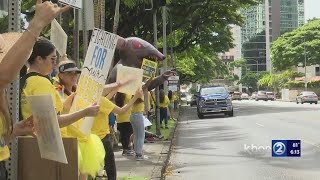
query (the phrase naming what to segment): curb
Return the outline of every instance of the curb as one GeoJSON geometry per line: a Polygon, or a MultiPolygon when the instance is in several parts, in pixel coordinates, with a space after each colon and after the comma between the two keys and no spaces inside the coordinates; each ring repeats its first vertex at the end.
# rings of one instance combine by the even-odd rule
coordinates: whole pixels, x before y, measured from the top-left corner
{"type": "Polygon", "coordinates": [[[171,131],[169,136],[170,142],[169,148],[166,159],[163,166],[161,170],[161,178],[159,179],[164,180],[165,180],[165,175],[164,175],[166,171],[171,157],[173,142],[176,132],[176,129],[178,125],[178,123],[180,120],[182,112],[182,108],[180,104],[179,106],[179,116],[176,122],[174,127],[171,131]]]}

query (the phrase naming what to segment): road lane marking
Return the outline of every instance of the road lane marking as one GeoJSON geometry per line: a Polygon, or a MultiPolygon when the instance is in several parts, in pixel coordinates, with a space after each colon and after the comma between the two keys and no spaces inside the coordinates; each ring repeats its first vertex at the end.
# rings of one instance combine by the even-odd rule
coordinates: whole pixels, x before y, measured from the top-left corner
{"type": "Polygon", "coordinates": [[[301,139],[302,141],[306,143],[316,147],[320,149],[320,146],[315,144],[315,143],[310,142],[312,141],[306,141],[308,140],[301,139]]]}
{"type": "Polygon", "coordinates": [[[255,124],[262,127],[264,127],[264,125],[257,123],[255,124]]]}

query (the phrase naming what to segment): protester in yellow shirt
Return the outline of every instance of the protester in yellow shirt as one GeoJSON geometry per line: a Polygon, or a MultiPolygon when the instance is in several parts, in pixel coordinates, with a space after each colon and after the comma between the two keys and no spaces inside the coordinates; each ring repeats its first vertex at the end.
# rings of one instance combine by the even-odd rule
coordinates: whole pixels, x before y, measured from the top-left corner
{"type": "Polygon", "coordinates": [[[161,88],[159,96],[160,102],[160,120],[161,128],[163,128],[162,123],[164,120],[165,124],[165,128],[168,129],[168,115],[167,110],[170,103],[170,101],[168,97],[167,95],[166,97],[164,90],[162,89],[161,88]]]}
{"type": "Polygon", "coordinates": [[[170,102],[168,106],[168,107],[170,114],[170,119],[175,120],[174,115],[174,96],[172,91],[170,89],[168,92],[168,98],[170,102]]]}
{"type": "MultiPolygon", "coordinates": [[[[142,92],[138,90],[136,94],[132,99],[128,101],[126,105],[121,108],[115,105],[109,100],[117,91],[120,86],[127,82],[122,83],[115,83],[110,85],[106,85],[101,98],[100,105],[100,110],[99,114],[95,117],[93,125],[91,130],[93,134],[97,135],[101,139],[100,143],[102,142],[104,147],[105,155],[104,159],[105,169],[110,180],[116,179],[116,171],[115,160],[112,145],[110,142],[110,136],[109,121],[108,117],[111,112],[119,114],[122,114],[129,110],[133,103],[138,97],[142,96],[142,92]]],[[[63,86],[59,90],[63,90],[65,94],[70,94],[73,90],[77,83],[77,73],[79,72],[74,62],[69,60],[65,56],[64,59],[58,66],[59,71],[58,75],[59,79],[59,84],[63,86]]],[[[92,155],[100,151],[100,147],[95,153],[94,149],[90,149],[86,148],[92,155]]],[[[81,121],[78,121],[77,124],[81,124],[81,121]]],[[[92,158],[91,154],[88,158],[92,158]]],[[[85,164],[91,165],[91,163],[87,163],[85,164]]],[[[77,133],[72,136],[76,136],[78,133],[77,133]]],[[[92,164],[94,162],[91,160],[92,164]]]]}
{"type": "Polygon", "coordinates": [[[26,121],[22,121],[18,122],[12,126],[12,121],[9,112],[7,98],[5,94],[5,90],[10,82],[14,80],[17,76],[20,70],[26,62],[36,40],[43,28],[53,20],[57,16],[63,12],[69,9],[69,6],[65,6],[63,9],[48,2],[41,3],[43,1],[38,0],[35,7],[35,14],[28,27],[26,31],[15,38],[12,38],[11,34],[4,34],[0,35],[0,138],[1,142],[0,149],[0,179],[8,179],[5,175],[5,169],[4,160],[8,158],[10,154],[8,148],[6,144],[8,140],[17,136],[22,135],[33,134],[33,127],[32,118],[26,121]]]}
{"type": "MultiPolygon", "coordinates": [[[[55,88],[51,83],[48,77],[52,70],[55,66],[57,56],[56,55],[56,50],[53,44],[47,39],[42,38],[38,39],[33,48],[33,50],[28,61],[30,67],[27,74],[21,78],[21,87],[22,91],[21,98],[21,109],[23,118],[29,117],[32,113],[30,109],[30,105],[28,101],[27,97],[33,95],[49,94],[52,95],[55,109],[56,107],[56,112],[60,114],[60,113],[64,112],[68,113],[74,96],[74,94],[70,95],[65,101],[63,105],[61,101],[58,93],[55,88]]],[[[70,114],[60,115],[58,117],[59,124],[61,129],[61,133],[63,137],[68,137],[67,128],[61,128],[67,126],[87,116],[96,116],[98,113],[100,108],[99,105],[93,104],[81,110],[70,114]]],[[[94,167],[87,168],[82,168],[81,163],[80,164],[80,179],[86,179],[87,174],[94,176],[99,169],[95,170],[94,167]]],[[[103,167],[103,163],[104,153],[100,161],[103,167]]],[[[91,138],[88,138],[89,139],[87,143],[92,143],[91,138]]],[[[99,162],[95,162],[95,163],[99,165],[99,162]]],[[[84,163],[85,158],[82,158],[84,163]]],[[[97,138],[100,144],[99,138],[97,138]]],[[[84,135],[83,138],[86,138],[84,135]]]]}

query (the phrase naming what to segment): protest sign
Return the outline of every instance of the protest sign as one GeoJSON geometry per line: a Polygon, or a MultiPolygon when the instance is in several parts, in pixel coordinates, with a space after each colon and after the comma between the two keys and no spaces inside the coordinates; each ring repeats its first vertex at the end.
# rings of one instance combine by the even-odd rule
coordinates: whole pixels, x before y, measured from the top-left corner
{"type": "MultiPolygon", "coordinates": [[[[75,99],[73,103],[72,112],[82,109],[95,102],[99,103],[109,71],[116,46],[118,38],[118,36],[116,35],[100,29],[94,29],[88,49],[82,70],[77,88],[77,94],[75,99]]],[[[94,118],[86,117],[82,124],[77,123],[73,124],[83,132],[83,133],[88,134],[90,133],[93,121],[94,118]]]]}
{"type": "Polygon", "coordinates": [[[156,73],[157,65],[157,63],[152,61],[145,58],[144,57],[142,64],[141,69],[143,69],[143,77],[148,79],[149,78],[154,77],[156,73]]]}
{"type": "Polygon", "coordinates": [[[178,89],[179,81],[179,76],[172,76],[168,78],[168,90],[175,91],[179,90],[178,89]]]}
{"type": "Polygon", "coordinates": [[[59,0],[60,3],[64,4],[69,5],[74,8],[77,9],[82,9],[82,4],[83,6],[82,1],[83,0],[59,0]]]}
{"type": "Polygon", "coordinates": [[[61,56],[66,54],[67,46],[67,41],[68,37],[67,35],[62,28],[58,22],[54,19],[51,23],[51,34],[50,39],[51,41],[55,46],[58,52],[61,56]]]}
{"type": "Polygon", "coordinates": [[[67,164],[68,163],[66,157],[65,151],[60,132],[57,116],[53,103],[53,99],[51,95],[37,95],[33,96],[28,96],[29,102],[33,116],[35,131],[37,135],[37,139],[41,157],[47,159],[67,164]]]}
{"type": "Polygon", "coordinates": [[[143,70],[141,69],[131,67],[120,65],[118,65],[117,68],[117,82],[124,82],[130,78],[131,80],[130,82],[120,88],[118,92],[125,93],[129,95],[134,95],[137,89],[142,88],[142,82],[143,70]]]}

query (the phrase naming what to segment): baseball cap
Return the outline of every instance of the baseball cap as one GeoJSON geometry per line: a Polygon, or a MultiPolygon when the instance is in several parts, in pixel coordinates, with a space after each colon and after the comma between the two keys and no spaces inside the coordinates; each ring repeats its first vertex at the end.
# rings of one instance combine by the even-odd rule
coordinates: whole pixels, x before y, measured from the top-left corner
{"type": "Polygon", "coordinates": [[[67,63],[59,65],[58,69],[59,71],[59,73],[68,72],[76,71],[77,73],[81,73],[81,70],[77,67],[75,63],[71,62],[67,63]]]}

